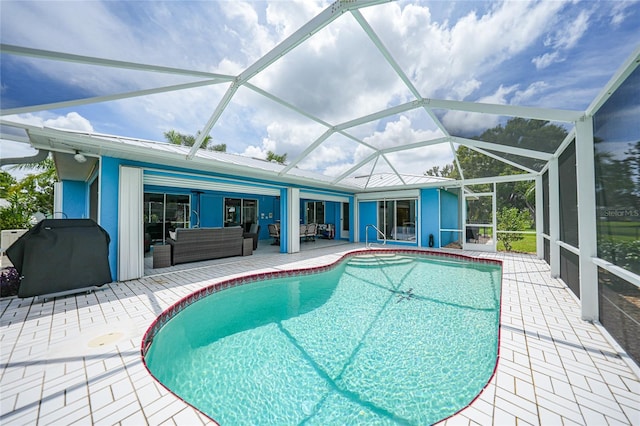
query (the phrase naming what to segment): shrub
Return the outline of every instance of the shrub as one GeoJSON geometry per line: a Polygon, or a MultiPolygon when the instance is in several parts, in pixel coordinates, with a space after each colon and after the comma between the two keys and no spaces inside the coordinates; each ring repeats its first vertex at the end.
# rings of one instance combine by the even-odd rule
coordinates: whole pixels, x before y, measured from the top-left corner
{"type": "Polygon", "coordinates": [[[17,295],[20,282],[20,277],[16,268],[12,267],[8,267],[0,271],[0,297],[5,297],[10,296],[17,295]]]}
{"type": "MultiPolygon", "coordinates": [[[[503,231],[524,231],[530,228],[532,223],[530,215],[528,211],[521,211],[514,207],[508,208],[504,206],[497,214],[497,220],[498,230],[503,231]]],[[[498,233],[498,240],[503,243],[506,251],[512,251],[512,243],[523,239],[523,235],[515,233],[498,233]]]]}

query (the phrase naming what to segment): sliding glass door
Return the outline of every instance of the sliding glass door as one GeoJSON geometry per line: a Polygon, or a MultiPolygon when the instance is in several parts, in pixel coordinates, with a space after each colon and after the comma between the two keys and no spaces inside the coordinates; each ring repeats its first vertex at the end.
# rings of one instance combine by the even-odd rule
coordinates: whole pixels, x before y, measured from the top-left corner
{"type": "Polygon", "coordinates": [[[253,223],[258,223],[258,201],[254,199],[228,198],[224,198],[224,227],[241,226],[247,233],[253,223]]]}
{"type": "MultiPolygon", "coordinates": [[[[404,199],[402,200],[391,200],[379,201],[378,206],[378,229],[385,234],[386,238],[390,240],[407,241],[416,241],[416,199],[404,199]]],[[[382,239],[381,234],[377,238],[382,239]]]]}
{"type": "Polygon", "coordinates": [[[178,228],[190,228],[190,195],[158,193],[144,193],[144,208],[145,240],[152,244],[158,242],[163,242],[170,232],[178,228]]]}

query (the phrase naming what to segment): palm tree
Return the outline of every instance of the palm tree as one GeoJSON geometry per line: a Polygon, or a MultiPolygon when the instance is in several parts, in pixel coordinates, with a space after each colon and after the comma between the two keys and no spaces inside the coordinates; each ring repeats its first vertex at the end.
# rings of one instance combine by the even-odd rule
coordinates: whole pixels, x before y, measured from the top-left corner
{"type": "MultiPolygon", "coordinates": [[[[163,133],[166,140],[172,144],[191,147],[194,145],[196,140],[199,136],[201,132],[199,130],[195,136],[183,134],[178,132],[174,130],[170,130],[163,133]]],[[[212,136],[208,135],[204,138],[200,148],[205,149],[222,152],[226,152],[227,144],[220,144],[209,146],[209,144],[212,140],[212,136]]]]}
{"type": "Polygon", "coordinates": [[[284,165],[286,161],[287,153],[280,155],[277,154],[272,151],[268,151],[267,154],[266,160],[269,161],[273,161],[284,165]]]}

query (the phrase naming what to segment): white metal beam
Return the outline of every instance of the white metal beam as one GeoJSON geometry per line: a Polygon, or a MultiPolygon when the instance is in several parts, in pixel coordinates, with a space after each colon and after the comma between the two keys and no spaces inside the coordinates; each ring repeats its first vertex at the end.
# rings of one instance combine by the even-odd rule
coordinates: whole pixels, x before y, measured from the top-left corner
{"type": "Polygon", "coordinates": [[[587,116],[593,116],[598,109],[604,104],[615,91],[628,77],[640,64],[640,46],[639,44],[633,53],[618,70],[605,86],[600,93],[586,110],[587,116]]]}
{"type": "Polygon", "coordinates": [[[506,153],[548,161],[553,158],[553,154],[527,149],[505,145],[459,137],[451,137],[451,140],[456,143],[467,146],[472,146],[506,153]]]}
{"type": "MultiPolygon", "coordinates": [[[[406,183],[402,176],[393,165],[387,158],[386,155],[382,154],[381,156],[386,162],[400,180],[404,186],[406,183]]],[[[373,170],[372,173],[373,175],[373,170]]]]}
{"type": "Polygon", "coordinates": [[[381,154],[386,154],[401,151],[423,147],[447,142],[448,138],[439,138],[431,140],[427,140],[400,145],[379,150],[381,154]]]}
{"type": "Polygon", "coordinates": [[[432,108],[437,108],[497,115],[543,120],[565,122],[574,122],[584,116],[584,112],[578,111],[555,109],[551,109],[510,105],[491,104],[475,102],[448,100],[441,100],[425,98],[423,100],[425,104],[432,108]]]}
{"type": "MultiPolygon", "coordinates": [[[[277,96],[274,95],[250,83],[245,83],[244,87],[248,88],[281,105],[311,120],[328,128],[333,128],[333,125],[301,109],[277,96]]],[[[336,132],[362,145],[374,150],[378,150],[371,145],[366,143],[343,130],[341,130],[336,132]]]]}
{"type": "Polygon", "coordinates": [[[182,84],[142,90],[117,94],[113,95],[99,96],[79,99],[52,103],[13,108],[0,110],[0,116],[26,113],[72,107],[96,103],[106,102],[123,99],[181,90],[205,86],[215,84],[219,84],[221,80],[206,80],[195,82],[182,84]]]}
{"type": "Polygon", "coordinates": [[[557,244],[560,239],[560,227],[559,210],[560,206],[559,189],[559,181],[558,158],[553,158],[549,163],[549,198],[548,202],[549,218],[550,253],[550,271],[552,278],[557,278],[560,274],[560,246],[557,244]]]}
{"type": "Polygon", "coordinates": [[[352,10],[351,13],[374,44],[378,50],[411,92],[417,100],[423,98],[418,91],[406,75],[389,51],[363,16],[358,10],[352,10]]]}
{"type": "Polygon", "coordinates": [[[543,182],[542,175],[538,175],[535,180],[535,215],[536,237],[536,252],[538,259],[544,259],[544,239],[542,235],[544,232],[544,211],[543,182]]]}
{"type": "Polygon", "coordinates": [[[315,149],[336,131],[334,128],[328,129],[319,137],[302,152],[298,157],[278,173],[281,176],[285,174],[294,167],[301,161],[311,152],[315,149]]]}
{"type": "MultiPolygon", "coordinates": [[[[359,11],[351,11],[352,14],[380,52],[393,69],[416,99],[420,100],[423,99],[420,93],[393,57],[389,51],[366,20],[359,11]]],[[[430,108],[423,102],[422,107],[436,125],[446,136],[450,136],[449,132],[442,123],[435,115],[432,109],[430,108]]]]}
{"type": "Polygon", "coordinates": [[[412,101],[407,103],[399,105],[361,117],[342,123],[336,126],[336,130],[341,130],[346,129],[377,120],[390,116],[418,108],[422,105],[420,101],[412,101]]]}
{"type": "Polygon", "coordinates": [[[170,67],[116,60],[52,51],[39,49],[29,48],[7,44],[0,44],[0,53],[3,53],[66,62],[85,64],[124,69],[162,73],[196,77],[212,79],[213,78],[223,81],[231,81],[236,77],[228,75],[170,67]]]}
{"type": "Polygon", "coordinates": [[[465,180],[463,171],[459,161],[457,153],[452,141],[451,142],[451,138],[449,141],[450,148],[453,154],[454,160],[457,168],[460,175],[460,179],[464,182],[464,180],[465,180]]]}
{"type": "Polygon", "coordinates": [[[203,130],[200,132],[186,158],[190,160],[193,158],[205,139],[209,134],[212,128],[222,114],[239,87],[239,85],[234,81],[229,87],[223,96],[203,130]]]}
{"type": "Polygon", "coordinates": [[[238,76],[238,83],[243,84],[276,61],[332,22],[346,12],[368,6],[389,2],[391,0],[337,0],[281,42],[270,51],[256,61],[238,76]]]}
{"type": "Polygon", "coordinates": [[[333,133],[389,116],[402,112],[420,107],[420,101],[414,101],[389,108],[385,110],[374,113],[352,120],[345,122],[327,130],[324,134],[310,145],[291,163],[280,172],[280,176],[286,173],[298,164],[311,152],[316,148],[333,133]]]}
{"type": "Polygon", "coordinates": [[[591,116],[576,123],[576,157],[578,217],[579,261],[581,316],[584,321],[599,321],[598,273],[596,264],[591,259],[597,257],[597,243],[596,239],[597,233],[595,187],[594,154],[593,121],[591,116]]]}
{"type": "Polygon", "coordinates": [[[469,146],[470,149],[474,150],[479,153],[515,167],[529,173],[537,174],[538,172],[520,164],[510,160],[504,158],[482,149],[474,146],[469,146]]]}
{"type": "Polygon", "coordinates": [[[374,163],[372,168],[370,172],[364,187],[366,189],[368,186],[374,171],[376,167],[380,157],[381,156],[377,155],[374,161],[374,163]]]}
{"type": "Polygon", "coordinates": [[[332,184],[339,182],[353,173],[368,163],[379,155],[379,153],[378,152],[374,152],[358,163],[337,177],[332,181],[332,184]]]}

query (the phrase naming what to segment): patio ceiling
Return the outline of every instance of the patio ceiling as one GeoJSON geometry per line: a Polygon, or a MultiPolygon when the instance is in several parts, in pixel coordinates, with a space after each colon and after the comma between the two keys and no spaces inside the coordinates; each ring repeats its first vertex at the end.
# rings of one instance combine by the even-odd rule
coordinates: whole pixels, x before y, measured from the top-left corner
{"type": "MultiPolygon", "coordinates": [[[[236,72],[211,72],[189,67],[168,66],[7,44],[0,44],[1,54],[50,62],[76,72],[94,73],[95,69],[122,74],[124,80],[130,77],[130,89],[33,104],[1,109],[2,116],[66,109],[138,98],[151,99],[151,103],[167,101],[158,95],[198,96],[206,106],[194,147],[165,147],[135,138],[92,134],[87,132],[59,134],[54,131],[17,124],[3,117],[2,124],[25,128],[34,146],[73,153],[76,148],[90,154],[122,156],[126,158],[170,163],[176,158],[186,166],[204,170],[224,164],[230,172],[272,176],[287,181],[307,183],[319,179],[323,186],[334,186],[339,189],[375,190],[415,185],[436,184],[438,180],[424,176],[424,171],[434,165],[454,164],[463,180],[466,175],[456,156],[456,149],[463,145],[481,154],[504,162],[531,176],[536,175],[569,139],[554,141],[549,145],[516,141],[507,144],[478,138],[451,124],[457,121],[487,122],[485,131],[513,117],[548,121],[572,132],[574,123],[585,116],[585,111],[436,98],[438,90],[429,86],[390,38],[380,13],[376,12],[386,0],[338,0],[278,42],[249,65],[236,72]],[[246,155],[241,160],[228,135],[229,126],[244,127],[253,120],[246,111],[259,115],[273,115],[281,134],[296,140],[296,148],[287,149],[288,160],[285,165],[262,164],[246,155]],[[326,76],[313,72],[324,61],[336,62],[336,70],[344,69],[343,85],[355,94],[352,102],[337,103],[324,97],[326,76]],[[389,80],[397,87],[379,99],[377,93],[368,88],[367,80],[389,80]],[[211,136],[214,144],[227,142],[229,154],[219,154],[199,149],[207,136],[211,136]],[[287,81],[292,72],[308,72],[303,85],[287,81]],[[331,41],[333,55],[328,57],[320,44],[331,41]],[[393,138],[385,131],[393,126],[402,127],[393,138]],[[364,58],[377,58],[375,63],[361,63],[364,58]],[[308,54],[316,49],[324,54],[315,56],[308,54]]],[[[436,40],[415,40],[425,50],[436,40]]],[[[466,83],[462,75],[453,85],[466,83]]],[[[14,139],[3,132],[2,138],[14,139]]]]}

